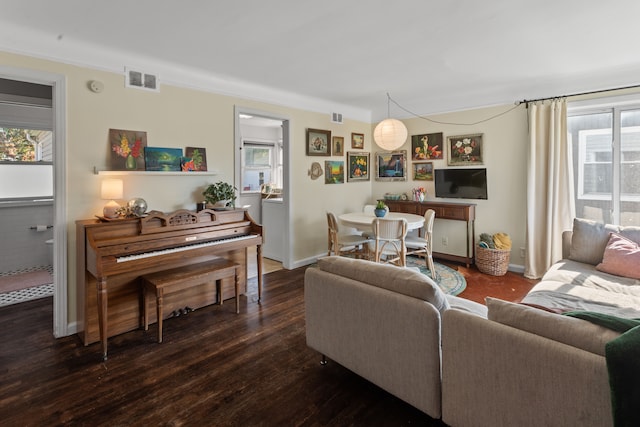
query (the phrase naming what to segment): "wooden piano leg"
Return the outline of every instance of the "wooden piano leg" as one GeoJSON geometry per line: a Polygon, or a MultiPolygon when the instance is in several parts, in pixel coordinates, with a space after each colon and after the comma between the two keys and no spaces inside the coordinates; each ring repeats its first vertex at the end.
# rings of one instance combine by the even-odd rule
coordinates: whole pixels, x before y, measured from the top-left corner
{"type": "Polygon", "coordinates": [[[107,279],[103,277],[97,281],[97,298],[98,312],[99,330],[102,348],[103,360],[106,361],[107,359],[107,306],[108,302],[107,285],[107,279]]]}
{"type": "Polygon", "coordinates": [[[260,304],[261,300],[262,288],[263,270],[263,266],[262,262],[263,260],[262,253],[262,249],[261,245],[257,245],[257,251],[256,249],[257,257],[257,263],[258,285],[258,301],[260,304]]]}

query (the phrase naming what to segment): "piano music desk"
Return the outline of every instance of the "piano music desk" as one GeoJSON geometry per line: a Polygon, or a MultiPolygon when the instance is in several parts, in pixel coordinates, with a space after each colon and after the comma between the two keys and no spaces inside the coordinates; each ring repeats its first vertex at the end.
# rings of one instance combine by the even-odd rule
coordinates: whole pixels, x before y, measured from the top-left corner
{"type": "Polygon", "coordinates": [[[240,265],[223,258],[219,258],[211,261],[157,272],[143,276],[142,281],[141,303],[143,307],[144,329],[148,330],[149,319],[147,295],[149,291],[154,291],[156,299],[158,330],[158,343],[162,343],[163,311],[163,295],[177,292],[207,283],[216,283],[217,301],[221,306],[223,302],[221,287],[221,280],[230,277],[234,279],[235,287],[235,297],[236,313],[239,313],[239,283],[240,265]]]}

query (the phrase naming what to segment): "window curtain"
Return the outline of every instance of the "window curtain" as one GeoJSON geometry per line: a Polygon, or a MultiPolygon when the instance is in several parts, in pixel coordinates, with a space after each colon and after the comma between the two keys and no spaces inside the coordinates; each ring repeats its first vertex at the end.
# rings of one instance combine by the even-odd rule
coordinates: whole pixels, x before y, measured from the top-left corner
{"type": "Polygon", "coordinates": [[[533,279],[540,278],[554,262],[562,259],[562,232],[571,229],[575,211],[573,184],[573,172],[571,147],[567,140],[566,100],[560,99],[529,104],[529,146],[527,172],[527,208],[525,277],[533,279]]]}

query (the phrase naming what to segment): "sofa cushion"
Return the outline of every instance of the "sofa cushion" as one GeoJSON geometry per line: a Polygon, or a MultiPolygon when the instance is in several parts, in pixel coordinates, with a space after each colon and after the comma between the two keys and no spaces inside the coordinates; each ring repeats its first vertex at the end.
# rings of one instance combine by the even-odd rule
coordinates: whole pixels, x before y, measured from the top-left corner
{"type": "Polygon", "coordinates": [[[590,264],[595,265],[601,262],[605,248],[608,242],[610,233],[619,231],[620,227],[614,225],[598,223],[594,221],[579,218],[575,218],[573,222],[573,230],[570,254],[569,259],[590,264]]]}
{"type": "Polygon", "coordinates": [[[471,300],[451,295],[445,295],[451,309],[462,311],[479,316],[485,318],[487,317],[487,307],[484,305],[471,300]]]}
{"type": "Polygon", "coordinates": [[[619,234],[620,234],[626,238],[638,244],[640,244],[640,226],[622,226],[619,230],[619,234]]]}
{"type": "Polygon", "coordinates": [[[318,259],[318,266],[321,270],[335,274],[355,280],[429,302],[440,312],[449,308],[449,304],[443,292],[434,281],[422,273],[409,269],[387,264],[380,264],[369,261],[338,256],[330,256],[318,259]]]}
{"type": "Polygon", "coordinates": [[[559,315],[527,306],[487,297],[486,302],[488,309],[488,319],[512,327],[578,348],[603,356],[605,355],[605,344],[613,339],[617,338],[620,334],[616,332],[580,319],[559,315]]]}
{"type": "Polygon", "coordinates": [[[609,241],[605,249],[603,259],[596,267],[597,270],[620,276],[640,279],[640,246],[635,242],[616,233],[611,233],[609,241]]]}

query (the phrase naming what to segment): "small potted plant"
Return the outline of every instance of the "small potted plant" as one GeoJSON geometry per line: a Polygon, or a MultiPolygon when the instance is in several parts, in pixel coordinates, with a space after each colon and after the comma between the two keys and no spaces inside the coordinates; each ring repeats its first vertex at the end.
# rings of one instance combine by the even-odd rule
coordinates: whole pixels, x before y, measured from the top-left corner
{"type": "Polygon", "coordinates": [[[380,217],[381,218],[385,216],[387,211],[387,207],[383,200],[378,200],[376,206],[374,210],[376,217],[380,217]]]}
{"type": "Polygon", "coordinates": [[[224,208],[230,203],[235,208],[236,191],[237,191],[235,187],[225,182],[220,181],[214,184],[210,184],[203,193],[206,203],[213,205],[214,208],[224,208]]]}

